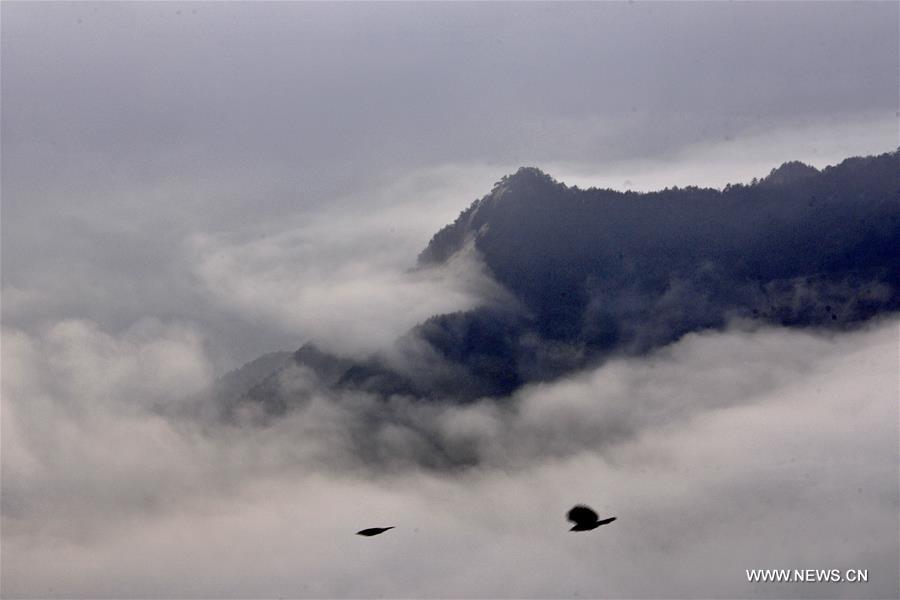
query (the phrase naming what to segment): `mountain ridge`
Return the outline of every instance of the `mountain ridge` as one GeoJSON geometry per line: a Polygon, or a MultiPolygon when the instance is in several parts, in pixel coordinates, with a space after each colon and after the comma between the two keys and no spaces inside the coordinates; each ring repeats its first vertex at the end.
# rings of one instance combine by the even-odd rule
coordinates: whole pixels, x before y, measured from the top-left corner
{"type": "MultiPolygon", "coordinates": [[[[875,156],[851,158],[820,170],[795,161],[785,163],[752,184],[727,185],[723,190],[690,186],[643,193],[569,187],[535,167],[523,167],[494,184],[492,191],[469,205],[454,222],[437,231],[418,257],[419,268],[436,268],[467,247],[478,253],[493,278],[513,295],[516,306],[495,305],[433,316],[416,326],[397,342],[406,352],[402,367],[379,352],[362,362],[329,355],[308,344],[293,354],[290,363],[311,370],[326,387],[357,390],[385,397],[396,395],[439,401],[466,402],[487,396],[507,396],[526,383],[550,380],[618,354],[642,354],[668,344],[693,331],[721,328],[735,318],[788,327],[850,328],[883,312],[900,310],[900,220],[900,150],[875,156]]],[[[303,399],[284,397],[273,377],[246,392],[244,400],[279,415],[303,399]]]]}

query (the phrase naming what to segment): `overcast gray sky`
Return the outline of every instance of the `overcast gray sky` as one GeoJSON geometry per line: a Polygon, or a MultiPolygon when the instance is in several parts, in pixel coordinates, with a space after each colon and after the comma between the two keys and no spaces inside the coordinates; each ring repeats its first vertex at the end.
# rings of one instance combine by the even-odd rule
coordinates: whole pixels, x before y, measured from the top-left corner
{"type": "MultiPolygon", "coordinates": [[[[373,399],[337,397],[295,376],[315,400],[306,411],[264,431],[202,431],[163,419],[149,410],[207,386],[214,377],[262,354],[315,341],[327,349],[358,356],[383,347],[422,319],[502,295],[477,265],[461,260],[430,274],[407,271],[432,234],[519,165],[537,165],[565,183],[638,189],[748,181],[793,158],[822,167],[853,155],[882,153],[898,148],[899,4],[895,2],[669,3],[1,3],[0,42],[2,177],[2,461],[3,594],[39,597],[400,596],[698,596],[891,596],[897,580],[896,318],[843,334],[757,329],[738,323],[723,332],[695,335],[647,359],[629,359],[517,393],[514,412],[491,400],[463,409],[410,408],[410,419],[427,432],[476,445],[486,465],[458,478],[402,467],[385,479],[363,471],[341,442],[373,399]],[[868,587],[746,588],[743,568],[870,568],[876,581],[868,587]],[[569,537],[561,515],[577,500],[621,517],[607,537],[569,537]],[[391,524],[403,525],[374,552],[346,531],[391,524]]],[[[401,462],[424,444],[416,429],[378,431],[380,443],[401,462]]]]}
{"type": "MultiPolygon", "coordinates": [[[[291,246],[293,264],[304,264],[311,247],[325,274],[346,271],[349,258],[374,252],[395,271],[408,265],[434,232],[503,175],[523,164],[537,164],[568,183],[640,189],[690,183],[716,185],[763,175],[783,160],[802,159],[821,167],[850,155],[885,152],[897,146],[898,12],[897,3],[609,3],[581,4],[7,3],[2,7],[2,251],[5,324],[28,327],[61,317],[89,318],[117,331],[148,315],[202,322],[223,352],[221,369],[310,336],[310,323],[280,315],[235,313],[224,281],[209,281],[209,256],[248,249],[242,242],[304,231],[303,244],[291,246]]],[[[307,289],[321,280],[292,272],[307,289]]],[[[319,314],[318,306],[299,303],[303,314],[319,314]]],[[[384,333],[385,339],[409,324],[403,320],[384,333]]]]}

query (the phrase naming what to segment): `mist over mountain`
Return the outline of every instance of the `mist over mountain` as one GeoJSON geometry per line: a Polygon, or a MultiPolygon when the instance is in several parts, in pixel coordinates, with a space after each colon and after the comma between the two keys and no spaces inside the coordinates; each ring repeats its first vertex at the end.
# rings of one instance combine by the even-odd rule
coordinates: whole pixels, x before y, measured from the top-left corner
{"type": "Polygon", "coordinates": [[[691,187],[643,193],[569,187],[536,168],[524,167],[500,180],[488,194],[474,202],[451,224],[438,231],[418,258],[418,269],[438,269],[459,255],[474,255],[509,296],[468,311],[436,315],[412,329],[392,348],[361,361],[331,355],[307,343],[288,360],[276,354],[276,368],[220,398],[226,416],[249,406],[272,417],[306,401],[306,387],[285,385],[286,373],[299,368],[319,386],[415,399],[466,402],[489,396],[507,396],[529,382],[547,381],[616,356],[641,355],[672,343],[688,333],[721,328],[735,321],[798,328],[846,329],[900,307],[900,168],[900,151],[871,157],[852,158],[822,170],[797,162],[788,162],[748,185],[730,185],[721,190],[691,187]]]}
{"type": "Polygon", "coordinates": [[[900,320],[899,2],[0,2],[0,598],[633,598],[900,598],[900,428],[897,397],[900,320]],[[755,581],[746,570],[865,571],[868,581],[755,581]],[[616,522],[588,533],[570,533],[567,511],[581,503],[616,522]],[[389,525],[391,532],[370,539],[355,532],[389,525]]]}

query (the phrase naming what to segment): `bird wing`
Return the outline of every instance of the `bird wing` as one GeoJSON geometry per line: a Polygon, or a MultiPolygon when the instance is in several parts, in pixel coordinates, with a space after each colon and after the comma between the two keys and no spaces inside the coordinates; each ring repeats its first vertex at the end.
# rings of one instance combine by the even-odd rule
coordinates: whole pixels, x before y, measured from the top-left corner
{"type": "Polygon", "coordinates": [[[586,523],[592,523],[597,521],[598,517],[597,513],[587,506],[582,505],[578,505],[569,510],[567,515],[567,519],[577,524],[586,523]]]}
{"type": "Polygon", "coordinates": [[[393,526],[388,527],[382,527],[368,528],[357,532],[357,535],[368,536],[372,536],[380,534],[385,532],[396,527],[393,526]]]}

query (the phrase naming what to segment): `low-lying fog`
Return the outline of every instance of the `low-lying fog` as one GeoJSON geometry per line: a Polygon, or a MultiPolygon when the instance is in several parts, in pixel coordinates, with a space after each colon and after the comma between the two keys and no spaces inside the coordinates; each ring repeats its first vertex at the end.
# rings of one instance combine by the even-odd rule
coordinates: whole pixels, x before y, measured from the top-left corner
{"type": "Polygon", "coordinates": [[[467,407],[408,406],[409,422],[379,425],[369,457],[355,454],[350,432],[364,425],[376,399],[309,388],[314,401],[268,428],[231,428],[208,423],[168,421],[148,409],[171,389],[197,388],[207,382],[209,365],[196,336],[182,328],[147,322],[116,339],[79,320],[61,323],[40,335],[4,334],[3,503],[3,571],[5,595],[52,597],[500,597],[891,596],[898,577],[897,403],[898,320],[890,317],[850,334],[752,328],[738,322],[726,332],[695,334],[646,358],[617,360],[557,382],[525,388],[512,399],[487,399],[467,407]],[[868,568],[868,584],[748,584],[745,568],[868,568]],[[431,436],[438,436],[478,456],[478,467],[444,471],[415,467],[431,436]],[[564,512],[581,501],[619,520],[586,535],[569,533],[564,512]],[[390,525],[398,528],[374,539],[353,535],[361,527],[390,525]]]}

